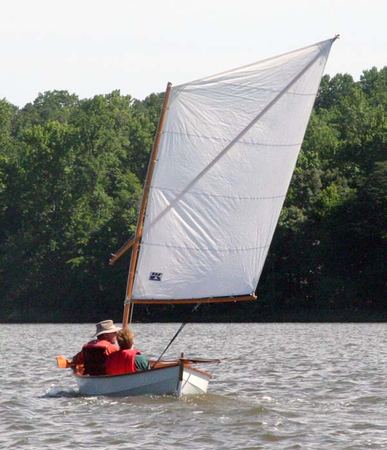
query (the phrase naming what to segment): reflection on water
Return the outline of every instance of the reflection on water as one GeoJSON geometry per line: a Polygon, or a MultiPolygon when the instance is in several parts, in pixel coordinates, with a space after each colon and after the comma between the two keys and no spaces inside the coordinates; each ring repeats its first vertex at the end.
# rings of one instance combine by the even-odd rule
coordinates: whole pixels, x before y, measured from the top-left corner
{"type": "MultiPolygon", "coordinates": [[[[222,364],[203,366],[214,374],[207,395],[177,399],[171,396],[113,397],[83,397],[78,394],[75,381],[68,370],[55,368],[55,356],[60,353],[71,357],[93,333],[94,325],[0,325],[1,351],[0,447],[29,449],[110,448],[172,449],[189,447],[196,449],[346,449],[387,449],[386,405],[387,369],[386,324],[188,324],[166,356],[175,358],[183,350],[188,357],[222,358],[222,364]]],[[[138,347],[149,356],[157,358],[180,324],[134,324],[138,347]]]]}

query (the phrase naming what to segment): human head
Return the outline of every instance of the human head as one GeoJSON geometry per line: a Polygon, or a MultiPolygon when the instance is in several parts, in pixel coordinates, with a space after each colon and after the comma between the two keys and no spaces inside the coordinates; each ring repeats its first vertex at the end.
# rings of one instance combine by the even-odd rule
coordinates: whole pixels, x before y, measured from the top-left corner
{"type": "Polygon", "coordinates": [[[132,348],[134,339],[134,333],[127,327],[118,331],[117,336],[117,341],[121,349],[128,349],[132,348]]]}
{"type": "Polygon", "coordinates": [[[105,320],[96,324],[96,331],[95,336],[96,336],[98,340],[106,340],[110,342],[115,342],[117,332],[119,329],[114,324],[112,320],[105,320]]]}
{"type": "Polygon", "coordinates": [[[116,339],[117,333],[115,332],[111,332],[113,333],[104,333],[98,336],[97,335],[97,340],[102,340],[107,341],[113,344],[116,344],[116,339]]]}

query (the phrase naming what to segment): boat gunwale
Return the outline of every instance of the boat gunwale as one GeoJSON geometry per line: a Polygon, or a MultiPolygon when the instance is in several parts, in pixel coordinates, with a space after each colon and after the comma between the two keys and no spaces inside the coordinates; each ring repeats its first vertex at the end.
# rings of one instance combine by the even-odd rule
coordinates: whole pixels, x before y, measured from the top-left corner
{"type": "MultiPolygon", "coordinates": [[[[165,369],[182,366],[180,362],[163,363],[160,367],[154,367],[150,369],[137,372],[129,373],[118,374],[106,375],[83,375],[78,373],[74,373],[74,376],[81,379],[107,379],[128,376],[140,375],[141,374],[153,372],[165,369]]],[[[183,362],[183,367],[203,375],[211,379],[213,377],[211,373],[195,367],[193,367],[189,364],[183,362]]]]}
{"type": "Polygon", "coordinates": [[[144,373],[147,373],[160,370],[161,369],[163,369],[175,367],[179,367],[181,363],[177,362],[176,363],[171,363],[163,364],[163,365],[159,367],[154,367],[150,369],[131,373],[115,374],[107,375],[109,374],[103,375],[83,375],[78,373],[74,373],[75,376],[82,379],[101,379],[125,376],[132,375],[130,376],[137,375],[144,373]]]}

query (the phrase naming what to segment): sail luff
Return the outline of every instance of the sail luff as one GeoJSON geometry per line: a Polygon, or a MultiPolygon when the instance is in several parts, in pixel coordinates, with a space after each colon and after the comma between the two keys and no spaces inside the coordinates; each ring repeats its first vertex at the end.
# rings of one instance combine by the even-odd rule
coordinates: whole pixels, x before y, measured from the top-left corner
{"type": "Polygon", "coordinates": [[[131,300],[134,282],[139,250],[142,234],[147,203],[150,187],[158,152],[162,130],[164,125],[172,84],[168,83],[164,97],[162,109],[158,126],[148,165],[142,198],[137,224],[135,240],[133,246],[129,270],[124,307],[122,326],[126,327],[130,318],[131,321],[132,310],[133,306],[131,300]]]}

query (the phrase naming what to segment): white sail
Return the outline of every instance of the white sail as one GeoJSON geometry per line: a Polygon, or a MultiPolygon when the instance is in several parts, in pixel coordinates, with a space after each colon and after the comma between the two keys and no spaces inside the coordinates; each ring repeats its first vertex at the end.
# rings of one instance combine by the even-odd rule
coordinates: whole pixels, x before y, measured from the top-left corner
{"type": "Polygon", "coordinates": [[[331,45],[332,39],[257,63],[172,88],[167,116],[162,134],[157,162],[151,185],[132,297],[133,301],[192,299],[246,295],[254,293],[262,270],[292,175],[331,45]]]}

